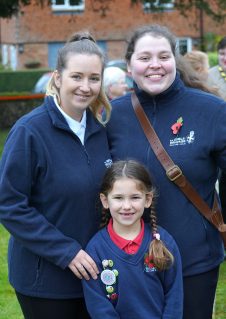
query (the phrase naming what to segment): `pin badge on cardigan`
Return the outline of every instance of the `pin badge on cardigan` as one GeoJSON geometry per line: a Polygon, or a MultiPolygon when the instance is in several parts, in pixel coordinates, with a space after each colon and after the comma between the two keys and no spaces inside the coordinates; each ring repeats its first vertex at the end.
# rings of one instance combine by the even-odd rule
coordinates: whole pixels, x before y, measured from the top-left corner
{"type": "Polygon", "coordinates": [[[114,264],[112,260],[110,260],[104,259],[102,262],[103,270],[101,273],[101,280],[106,287],[105,287],[107,294],[108,295],[106,295],[109,300],[114,301],[118,298],[118,294],[115,292],[115,288],[114,285],[116,284],[117,278],[119,274],[117,269],[110,269],[112,268],[114,264]]]}
{"type": "Polygon", "coordinates": [[[161,164],[164,168],[166,172],[167,177],[178,186],[183,193],[205,218],[215,226],[219,231],[221,235],[225,249],[226,247],[226,225],[223,220],[222,213],[215,193],[213,208],[211,209],[205,201],[201,197],[189,182],[183,174],[180,168],[174,163],[169,155],[164,148],[155,131],[147,117],[134,91],[131,95],[131,99],[132,103],[135,113],[146,136],[156,156],[161,164]]]}

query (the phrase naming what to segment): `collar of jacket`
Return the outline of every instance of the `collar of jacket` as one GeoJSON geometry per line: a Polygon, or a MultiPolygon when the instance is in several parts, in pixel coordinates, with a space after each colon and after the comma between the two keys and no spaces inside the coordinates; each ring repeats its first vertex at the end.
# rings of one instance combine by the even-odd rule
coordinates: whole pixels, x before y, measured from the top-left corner
{"type": "MultiPolygon", "coordinates": [[[[46,96],[44,102],[45,106],[47,107],[47,111],[53,125],[54,126],[60,129],[72,132],[63,116],[59,111],[56,106],[54,102],[53,97],[49,96],[46,96]]],[[[102,129],[104,127],[94,118],[93,114],[90,109],[87,109],[86,130],[86,138],[90,135],[102,129]]]]}

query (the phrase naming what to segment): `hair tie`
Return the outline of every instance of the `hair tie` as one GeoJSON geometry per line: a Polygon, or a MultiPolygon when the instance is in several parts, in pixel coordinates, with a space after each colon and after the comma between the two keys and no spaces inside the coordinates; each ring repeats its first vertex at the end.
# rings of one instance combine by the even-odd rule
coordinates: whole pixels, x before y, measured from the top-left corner
{"type": "Polygon", "coordinates": [[[154,233],[153,236],[156,240],[160,241],[160,234],[158,233],[154,233]]]}
{"type": "Polygon", "coordinates": [[[93,37],[87,36],[82,36],[78,39],[82,41],[83,40],[89,40],[95,43],[94,39],[91,38],[93,37]]]}

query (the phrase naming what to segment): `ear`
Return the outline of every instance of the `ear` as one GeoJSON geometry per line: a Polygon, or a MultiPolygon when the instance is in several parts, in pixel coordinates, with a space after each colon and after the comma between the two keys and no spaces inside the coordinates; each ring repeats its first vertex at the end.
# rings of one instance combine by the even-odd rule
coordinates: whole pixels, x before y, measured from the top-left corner
{"type": "Polygon", "coordinates": [[[131,71],[130,64],[131,63],[127,62],[127,71],[130,75],[131,73],[131,71]]]}
{"type": "Polygon", "coordinates": [[[100,193],[100,199],[104,208],[107,209],[109,208],[108,201],[107,197],[102,193],[100,193]]]}
{"type": "Polygon", "coordinates": [[[146,193],[146,195],[145,208],[149,208],[151,206],[153,198],[153,192],[150,192],[146,193]]]}
{"type": "Polygon", "coordinates": [[[55,70],[53,75],[55,84],[58,89],[60,88],[61,84],[61,77],[58,71],[56,70],[55,70]]]}

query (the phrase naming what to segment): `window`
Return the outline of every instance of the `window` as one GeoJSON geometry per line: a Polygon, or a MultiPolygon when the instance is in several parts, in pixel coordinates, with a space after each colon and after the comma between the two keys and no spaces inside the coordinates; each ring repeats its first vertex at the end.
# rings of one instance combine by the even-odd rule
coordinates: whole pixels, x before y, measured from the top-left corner
{"type": "Polygon", "coordinates": [[[164,11],[171,11],[174,7],[174,0],[146,0],[148,1],[143,1],[143,8],[145,12],[149,12],[164,11]]]}
{"type": "Polygon", "coordinates": [[[84,11],[85,5],[85,0],[52,0],[52,9],[55,11],[84,11]]]}
{"type": "Polygon", "coordinates": [[[192,49],[192,39],[190,38],[178,38],[177,41],[177,46],[179,50],[180,54],[184,55],[186,52],[190,52],[192,49]]]}

